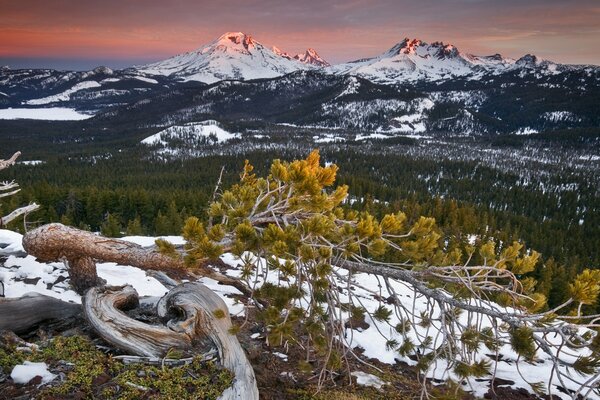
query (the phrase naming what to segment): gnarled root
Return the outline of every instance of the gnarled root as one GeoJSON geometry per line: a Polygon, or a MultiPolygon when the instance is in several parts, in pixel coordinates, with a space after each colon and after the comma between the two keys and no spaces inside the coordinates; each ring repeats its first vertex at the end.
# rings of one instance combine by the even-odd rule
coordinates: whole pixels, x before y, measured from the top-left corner
{"type": "Polygon", "coordinates": [[[258,399],[258,390],[253,369],[235,335],[231,333],[232,325],[227,306],[221,298],[211,290],[199,282],[190,282],[178,286],[173,289],[160,300],[157,306],[158,316],[168,321],[167,325],[171,330],[185,332],[200,331],[210,339],[219,352],[219,357],[223,366],[234,373],[234,381],[231,387],[225,390],[220,399],[258,399]],[[178,319],[173,317],[181,314],[185,317],[178,319]]]}
{"type": "Polygon", "coordinates": [[[48,296],[43,295],[36,293],[28,293],[23,296],[18,298],[0,298],[0,331],[7,330],[17,333],[24,333],[30,331],[43,322],[50,321],[67,322],[81,313],[81,306],[78,304],[70,303],[48,296]]]}
{"type": "Polygon", "coordinates": [[[163,357],[173,348],[189,354],[205,352],[209,347],[216,347],[222,366],[234,372],[234,384],[224,392],[220,399],[258,399],[258,391],[253,369],[236,337],[230,331],[232,326],[227,307],[221,298],[201,283],[185,283],[174,288],[160,300],[157,306],[157,313],[165,325],[150,325],[131,318],[123,312],[138,305],[138,297],[136,291],[131,286],[95,288],[90,289],[86,294],[84,304],[84,313],[91,326],[107,341],[119,348],[133,354],[150,357],[163,357]]]}

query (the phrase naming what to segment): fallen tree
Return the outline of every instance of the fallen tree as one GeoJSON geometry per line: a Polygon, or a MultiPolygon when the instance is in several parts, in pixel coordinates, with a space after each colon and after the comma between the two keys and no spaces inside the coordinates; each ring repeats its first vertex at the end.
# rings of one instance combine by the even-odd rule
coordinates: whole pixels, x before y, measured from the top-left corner
{"type": "MultiPolygon", "coordinates": [[[[517,362],[533,362],[542,352],[553,365],[546,382],[529,382],[531,390],[551,393],[553,380],[565,388],[574,383],[578,388],[569,395],[586,397],[598,388],[598,315],[584,315],[583,306],[595,302],[600,292],[600,272],[585,270],[570,286],[570,299],[549,311],[543,296],[535,292],[536,282],[531,276],[540,255],[517,242],[499,245],[491,241],[474,246],[466,244],[449,245],[431,218],[422,217],[411,222],[402,212],[386,215],[379,219],[366,212],[358,212],[344,205],[349,188],[342,186],[330,190],[335,181],[336,165],[321,167],[318,152],[311,153],[307,159],[288,163],[275,160],[266,179],[255,177],[251,164],[245,164],[240,183],[220,193],[210,206],[207,226],[197,218],[189,218],[182,233],[188,244],[181,250],[166,242],[157,242],[160,252],[55,224],[44,226],[25,235],[23,242],[27,251],[45,261],[67,260],[73,285],[82,293],[87,290],[85,311],[89,321],[104,338],[116,346],[141,355],[165,352],[156,338],[165,338],[170,346],[191,351],[204,351],[205,337],[218,348],[224,365],[229,354],[244,355],[215,315],[214,306],[206,302],[209,290],[188,284],[177,286],[159,303],[158,315],[166,316],[165,303],[185,311],[183,322],[169,322],[155,331],[128,320],[120,310],[134,300],[130,289],[103,288],[95,270],[95,261],[113,261],[145,269],[169,271],[185,268],[234,286],[259,302],[270,345],[298,345],[320,361],[318,377],[321,384],[342,368],[350,357],[365,362],[355,353],[348,330],[353,321],[368,319],[390,325],[378,333],[386,338],[387,347],[414,360],[424,384],[430,370],[442,361],[449,378],[464,380],[496,375],[493,364],[480,356],[485,348],[499,359],[499,347],[508,346],[518,355],[517,362]],[[214,260],[227,251],[239,257],[241,264],[238,278],[223,275],[206,266],[206,260],[214,260]],[[357,286],[379,300],[379,308],[367,309],[360,297],[352,293],[357,286]],[[375,274],[379,286],[366,288],[355,278],[360,274],[375,274]],[[413,305],[406,305],[399,296],[400,287],[414,293],[413,305]],[[416,299],[426,304],[426,310],[417,310],[416,299]],[[567,371],[576,370],[583,378],[574,377],[567,371]],[[395,326],[389,322],[392,316],[399,321],[395,326]],[[193,326],[202,326],[202,336],[193,326]],[[237,348],[232,354],[226,348],[237,348]]],[[[241,360],[229,366],[242,381],[252,382],[249,363],[241,360]]],[[[233,391],[244,397],[248,386],[233,391]]]]}
{"type": "MultiPolygon", "coordinates": [[[[39,205],[33,203],[27,206],[21,207],[4,216],[0,216],[0,228],[4,227],[19,217],[35,211],[39,208],[39,205]]],[[[15,181],[0,181],[0,198],[11,196],[19,192],[20,191],[19,186],[15,181]]],[[[21,152],[16,152],[8,160],[0,159],[0,171],[1,171],[15,164],[16,160],[21,154],[21,152]]]]}

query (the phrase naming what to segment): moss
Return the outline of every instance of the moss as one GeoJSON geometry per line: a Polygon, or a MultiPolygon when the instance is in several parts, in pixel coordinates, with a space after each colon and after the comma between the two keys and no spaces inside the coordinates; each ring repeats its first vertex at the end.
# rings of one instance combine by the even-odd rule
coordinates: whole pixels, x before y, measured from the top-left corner
{"type": "Polygon", "coordinates": [[[24,360],[22,353],[18,352],[13,348],[4,349],[6,348],[0,348],[0,368],[6,373],[10,373],[15,365],[21,364],[24,360]]]}
{"type": "Polygon", "coordinates": [[[217,368],[213,363],[202,363],[199,359],[195,359],[188,367],[164,368],[149,366],[141,368],[137,366],[128,368],[116,378],[116,381],[123,390],[119,395],[119,399],[137,399],[144,395],[154,398],[177,399],[216,399],[232,384],[232,376],[229,371],[217,368]]]}
{"type": "Polygon", "coordinates": [[[83,398],[114,399],[137,399],[141,398],[158,399],[217,399],[232,383],[233,377],[230,371],[218,367],[212,363],[203,362],[198,358],[194,359],[191,364],[177,367],[158,367],[141,364],[125,365],[100,351],[96,347],[89,339],[79,336],[58,337],[40,346],[39,350],[29,354],[0,349],[0,366],[9,371],[13,366],[26,360],[47,363],[51,371],[61,370],[66,372],[65,380],[61,383],[56,381],[42,389],[37,398],[56,398],[75,393],[83,398]]]}

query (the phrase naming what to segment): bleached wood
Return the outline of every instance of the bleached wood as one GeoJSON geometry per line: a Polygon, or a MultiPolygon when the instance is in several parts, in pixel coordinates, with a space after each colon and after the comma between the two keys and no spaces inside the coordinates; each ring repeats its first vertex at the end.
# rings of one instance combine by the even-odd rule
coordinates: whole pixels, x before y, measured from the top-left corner
{"type": "Polygon", "coordinates": [[[122,310],[137,306],[138,300],[137,292],[131,286],[95,288],[88,290],[84,303],[84,311],[86,318],[99,335],[108,342],[129,353],[150,358],[163,357],[172,349],[180,350],[187,354],[205,353],[211,348],[216,348],[222,365],[234,373],[234,381],[231,387],[225,390],[220,399],[225,400],[258,400],[258,390],[253,369],[235,335],[230,332],[232,326],[227,307],[223,300],[207,287],[199,283],[184,283],[173,288],[157,303],[157,313],[165,325],[150,325],[133,319],[126,315],[122,310]]]}
{"type": "Polygon", "coordinates": [[[21,154],[21,152],[20,151],[16,151],[8,160],[0,160],[0,170],[2,170],[7,168],[10,166],[15,164],[16,160],[21,154]]]}
{"type": "Polygon", "coordinates": [[[65,320],[80,314],[82,309],[81,305],[67,302],[48,296],[43,295],[36,293],[28,293],[21,297],[17,298],[0,298],[0,331],[6,330],[20,333],[29,331],[44,321],[56,321],[65,320]]]}
{"type": "Polygon", "coordinates": [[[253,369],[247,357],[236,336],[231,333],[232,325],[227,306],[221,298],[210,289],[198,282],[189,282],[178,286],[173,289],[158,302],[157,309],[158,315],[162,318],[169,319],[168,325],[171,330],[182,332],[188,332],[192,329],[197,332],[202,331],[211,341],[219,351],[219,358],[223,366],[234,373],[234,381],[231,387],[225,390],[219,399],[226,400],[251,400],[259,398],[257,385],[253,369]],[[182,314],[186,317],[180,320],[170,319],[172,315],[182,314]]]}

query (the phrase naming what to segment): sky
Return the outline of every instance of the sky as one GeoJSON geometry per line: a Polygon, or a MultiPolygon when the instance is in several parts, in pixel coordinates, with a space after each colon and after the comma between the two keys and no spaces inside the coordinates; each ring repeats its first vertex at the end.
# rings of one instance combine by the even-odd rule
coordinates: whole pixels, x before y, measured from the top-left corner
{"type": "Polygon", "coordinates": [[[381,54],[406,37],[454,44],[460,51],[480,55],[499,54],[516,58],[528,53],[557,62],[576,64],[600,64],[600,0],[292,0],[169,0],[0,0],[0,64],[14,68],[37,67],[86,70],[101,65],[119,68],[155,61],[198,48],[229,31],[240,31],[251,35],[265,46],[274,45],[289,53],[300,53],[310,46],[332,64],[381,54]]]}

